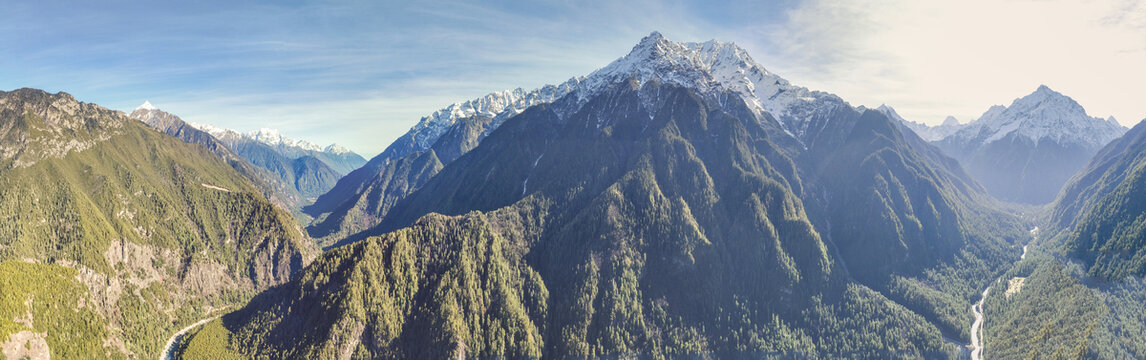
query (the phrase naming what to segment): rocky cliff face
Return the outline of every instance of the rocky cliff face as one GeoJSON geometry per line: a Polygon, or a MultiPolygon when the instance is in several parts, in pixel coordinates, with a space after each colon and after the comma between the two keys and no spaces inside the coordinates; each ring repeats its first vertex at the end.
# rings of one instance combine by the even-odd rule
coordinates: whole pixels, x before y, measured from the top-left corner
{"type": "Polygon", "coordinates": [[[10,92],[0,92],[0,114],[6,121],[0,125],[0,161],[5,161],[16,167],[28,167],[44,159],[61,158],[71,153],[85,150],[115,135],[122,133],[125,119],[121,117],[107,117],[107,110],[95,105],[80,103],[69,94],[61,93],[53,97],[44,96],[43,92],[35,89],[21,89],[10,92]]]}

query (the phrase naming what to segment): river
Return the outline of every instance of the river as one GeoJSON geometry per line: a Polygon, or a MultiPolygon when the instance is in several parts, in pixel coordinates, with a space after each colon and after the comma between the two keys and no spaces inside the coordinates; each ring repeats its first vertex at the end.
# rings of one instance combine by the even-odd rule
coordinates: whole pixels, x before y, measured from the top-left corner
{"type": "MultiPolygon", "coordinates": [[[[985,320],[983,313],[983,305],[989,294],[992,286],[988,286],[982,293],[980,300],[971,306],[971,310],[974,316],[974,320],[971,330],[971,356],[972,360],[982,360],[983,343],[983,335],[982,331],[985,320]]],[[[1028,244],[1023,246],[1023,251],[1019,259],[1024,260],[1028,252],[1028,247],[1034,244],[1038,239],[1039,228],[1035,227],[1029,231],[1033,238],[1028,244]]],[[[996,280],[997,284],[1002,278],[996,280]]]]}
{"type": "Polygon", "coordinates": [[[974,315],[974,321],[972,325],[970,337],[972,350],[971,355],[972,360],[982,360],[982,345],[981,332],[983,327],[984,319],[982,311],[983,305],[990,291],[991,287],[987,287],[983,292],[980,300],[971,306],[971,309],[974,315]]]}
{"type": "Polygon", "coordinates": [[[160,356],[160,360],[175,360],[175,350],[180,340],[191,330],[208,322],[218,318],[222,315],[217,315],[212,317],[206,318],[199,321],[180,330],[169,338],[160,356]]]}

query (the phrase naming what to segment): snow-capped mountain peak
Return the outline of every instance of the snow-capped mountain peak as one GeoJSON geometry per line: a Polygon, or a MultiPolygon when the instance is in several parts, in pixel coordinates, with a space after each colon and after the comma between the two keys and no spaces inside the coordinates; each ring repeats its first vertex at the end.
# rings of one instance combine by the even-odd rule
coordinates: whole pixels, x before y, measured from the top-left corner
{"type": "Polygon", "coordinates": [[[597,93],[606,85],[633,78],[642,84],[653,80],[680,85],[706,93],[722,90],[730,91],[738,95],[757,111],[770,113],[784,125],[786,130],[799,136],[804,130],[804,123],[811,110],[805,104],[818,101],[844,102],[838,98],[826,93],[811,91],[805,88],[791,85],[787,80],[769,71],[753,60],[747,52],[734,43],[712,40],[699,43],[681,43],[669,41],[658,32],[654,32],[644,38],[625,56],[590,74],[577,91],[580,98],[585,99],[597,93]]]}
{"type": "Polygon", "coordinates": [[[148,101],[145,101],[143,104],[136,108],[136,110],[159,110],[148,101]]]}
{"type": "Polygon", "coordinates": [[[895,109],[885,104],[881,104],[880,106],[875,109],[875,111],[885,114],[888,117],[893,120],[897,120],[903,122],[907,122],[907,120],[897,113],[895,109]]]}
{"type": "Polygon", "coordinates": [[[549,85],[529,91],[520,88],[509,90],[494,92],[482,97],[463,102],[458,102],[422,118],[408,133],[411,148],[415,151],[421,151],[429,148],[446,130],[460,119],[476,116],[487,116],[494,119],[490,130],[495,128],[508,117],[515,115],[534,105],[551,102],[566,95],[571,91],[581,82],[583,78],[572,78],[561,84],[557,85],[549,85]]]}
{"type": "Polygon", "coordinates": [[[299,148],[305,150],[321,152],[323,148],[317,145],[304,140],[299,140],[285,137],[277,129],[261,128],[257,130],[249,132],[245,135],[255,140],[271,146],[283,146],[299,148]]]}
{"type": "Polygon", "coordinates": [[[898,121],[914,132],[921,138],[927,141],[936,141],[944,138],[958,131],[963,127],[954,117],[948,116],[942,124],[937,126],[930,126],[924,123],[911,121],[904,118],[897,113],[895,109],[885,104],[884,104],[875,109],[875,111],[882,113],[892,120],[898,121]]]}
{"type": "Polygon", "coordinates": [[[483,97],[451,105],[426,116],[384,154],[389,158],[399,157],[414,151],[423,151],[430,148],[446,130],[460,119],[477,115],[490,116],[494,119],[485,131],[486,135],[495,129],[506,119],[534,105],[553,102],[567,95],[573,96],[570,101],[553,110],[565,118],[580,109],[590,98],[606,90],[609,86],[633,79],[639,84],[655,81],[687,87],[707,96],[719,96],[720,92],[728,91],[742,98],[760,117],[767,112],[777,119],[788,133],[800,141],[810,119],[816,112],[841,106],[849,106],[841,99],[833,95],[792,85],[788,81],[769,71],[752,59],[746,51],[733,43],[712,40],[699,43],[681,43],[670,41],[658,32],[652,32],[637,43],[628,54],[584,77],[576,77],[558,85],[550,85],[530,91],[516,89],[491,93],[483,97]]]}
{"type": "Polygon", "coordinates": [[[323,149],[323,152],[329,153],[331,154],[340,155],[352,153],[352,151],[342,146],[335,143],[332,143],[323,149]]]}
{"type": "Polygon", "coordinates": [[[982,143],[990,143],[1013,135],[1025,138],[1035,142],[1046,139],[1061,143],[1065,142],[1083,144],[1093,147],[1100,147],[1125,132],[1126,128],[1116,122],[1088,115],[1083,107],[1071,98],[1051,89],[1045,85],[1041,85],[1033,93],[1013,101],[1010,106],[993,106],[958,136],[983,139],[982,143]]]}

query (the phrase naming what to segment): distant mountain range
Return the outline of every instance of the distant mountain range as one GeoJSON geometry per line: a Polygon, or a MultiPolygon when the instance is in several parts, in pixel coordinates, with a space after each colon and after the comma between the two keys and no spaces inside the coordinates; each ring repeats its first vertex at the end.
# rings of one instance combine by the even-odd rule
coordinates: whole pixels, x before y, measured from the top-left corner
{"type": "Polygon", "coordinates": [[[1127,129],[1112,118],[1105,119],[1092,117],[1074,100],[1045,86],[1040,86],[1034,93],[1015,100],[1010,106],[994,106],[976,120],[966,124],[959,124],[950,117],[943,125],[932,127],[905,120],[885,105],[878,110],[902,121],[904,125],[940,148],[947,154],[959,160],[963,167],[993,195],[999,199],[1026,204],[1045,204],[1051,202],[1067,180],[1106,144],[1125,133],[1127,129]]]}
{"type": "Polygon", "coordinates": [[[247,162],[265,171],[243,171],[265,184],[264,188],[268,189],[268,196],[280,199],[285,206],[296,211],[331,189],[341,176],[366,163],[364,158],[334,143],[324,148],[305,141],[286,138],[275,130],[263,129],[244,134],[227,129],[222,129],[209,125],[186,123],[176,116],[161,110],[147,102],[133,111],[130,115],[160,130],[188,141],[213,148],[223,147],[230,153],[237,155],[247,162]]]}
{"type": "Polygon", "coordinates": [[[899,121],[905,126],[914,132],[922,139],[931,142],[941,140],[950,136],[964,127],[967,124],[961,124],[954,116],[948,116],[939,126],[930,126],[924,123],[910,121],[904,118],[895,111],[895,109],[885,104],[873,109],[882,113],[892,119],[899,121]]]}
{"type": "Polygon", "coordinates": [[[1146,273],[1146,213],[1146,122],[1141,122],[1122,136],[1103,147],[1060,191],[1054,203],[1047,206],[1045,220],[1037,231],[1038,240],[1030,245],[1029,255],[1000,279],[999,291],[1006,289],[1003,297],[994,296],[984,311],[992,317],[985,330],[990,336],[986,351],[993,358],[1052,358],[1060,354],[1068,354],[1072,357],[1096,359],[1146,359],[1146,341],[1133,330],[1146,326],[1146,281],[1142,281],[1146,273]]]}
{"type": "Polygon", "coordinates": [[[237,144],[254,141],[270,147],[286,158],[295,159],[309,156],[318,159],[340,174],[346,174],[365,164],[366,160],[359,155],[337,144],[333,144],[322,147],[306,141],[287,138],[276,130],[264,128],[246,133],[239,133],[233,130],[220,128],[207,124],[188,123],[193,126],[209,133],[228,144],[237,144]]]}

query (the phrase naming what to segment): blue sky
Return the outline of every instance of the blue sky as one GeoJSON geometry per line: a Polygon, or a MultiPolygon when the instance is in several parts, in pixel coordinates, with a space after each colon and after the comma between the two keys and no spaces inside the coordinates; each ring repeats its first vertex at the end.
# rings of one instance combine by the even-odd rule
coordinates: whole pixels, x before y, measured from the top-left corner
{"type": "Polygon", "coordinates": [[[795,0],[768,2],[638,1],[494,1],[472,2],[414,1],[290,1],[268,2],[234,1],[160,2],[124,1],[36,1],[7,3],[0,17],[0,90],[30,87],[70,93],[85,101],[128,112],[146,100],[185,119],[244,131],[267,127],[321,144],[337,142],[368,156],[376,154],[421,117],[449,104],[514,87],[532,88],[589,73],[626,53],[640,38],[655,30],[676,41],[732,40],[748,50],[757,61],[796,84],[836,93],[857,105],[891,104],[909,119],[938,124],[948,114],[967,122],[995,104],[1006,104],[1044,84],[1075,98],[1095,116],[1115,115],[1128,126],[1146,115],[1138,95],[1146,93],[1146,75],[1139,64],[1146,63],[1146,8],[1140,1],[1100,0],[1085,3],[1051,0],[973,0],[944,4],[902,0],[882,1],[795,0]]]}

